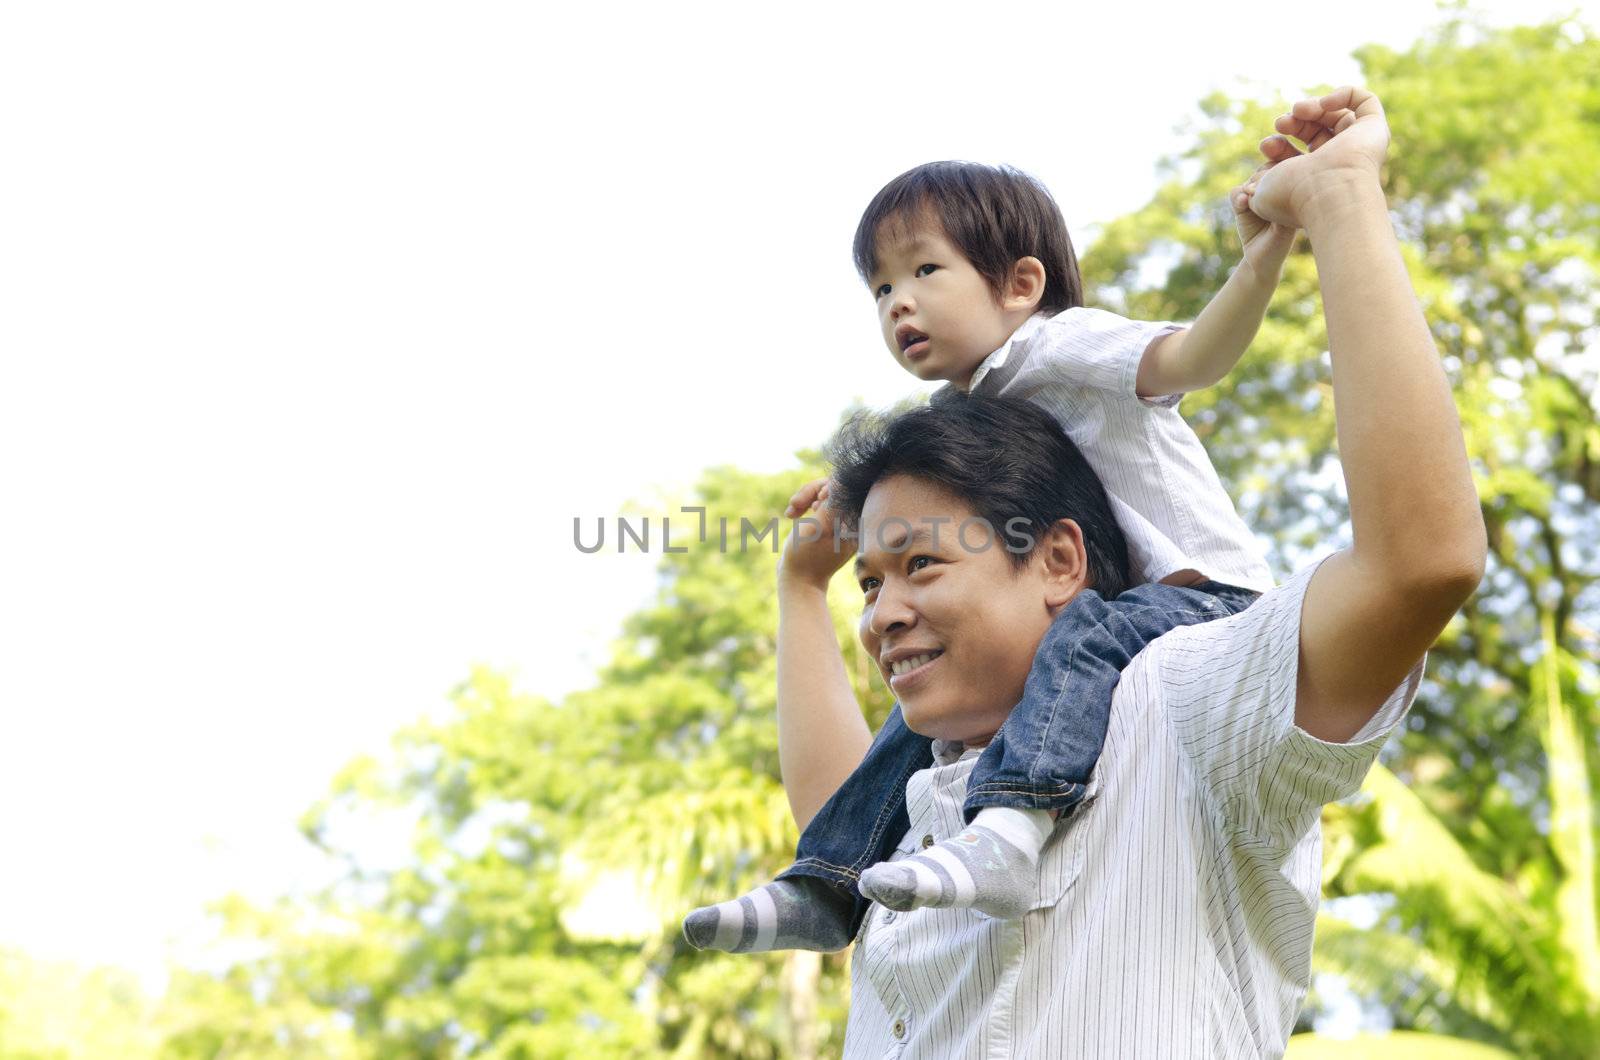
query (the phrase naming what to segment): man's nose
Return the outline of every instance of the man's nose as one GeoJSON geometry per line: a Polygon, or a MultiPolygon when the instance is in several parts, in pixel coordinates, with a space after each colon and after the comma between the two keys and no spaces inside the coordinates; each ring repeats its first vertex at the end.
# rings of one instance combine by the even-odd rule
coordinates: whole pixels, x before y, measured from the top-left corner
{"type": "Polygon", "coordinates": [[[881,638],[889,633],[902,631],[915,623],[915,613],[904,590],[891,580],[880,586],[871,608],[868,626],[874,636],[881,638]]]}

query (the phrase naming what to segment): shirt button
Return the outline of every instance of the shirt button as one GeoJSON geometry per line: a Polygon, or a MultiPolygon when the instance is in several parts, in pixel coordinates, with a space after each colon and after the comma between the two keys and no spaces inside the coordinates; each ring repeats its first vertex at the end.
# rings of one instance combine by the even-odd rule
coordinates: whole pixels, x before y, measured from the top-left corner
{"type": "Polygon", "coordinates": [[[904,1021],[896,1019],[892,1027],[893,1036],[897,1039],[904,1039],[906,1028],[904,1021]]]}
{"type": "Polygon", "coordinates": [[[895,910],[886,910],[882,917],[882,922],[887,923],[893,922],[896,916],[895,910]]]}
{"type": "Polygon", "coordinates": [[[935,845],[934,835],[928,834],[922,837],[921,841],[921,845],[924,850],[935,845]]]}

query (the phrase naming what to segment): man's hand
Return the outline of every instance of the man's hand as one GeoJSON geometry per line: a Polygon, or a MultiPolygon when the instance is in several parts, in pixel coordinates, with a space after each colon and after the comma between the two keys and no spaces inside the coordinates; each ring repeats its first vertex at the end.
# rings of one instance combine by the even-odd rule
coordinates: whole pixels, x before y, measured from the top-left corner
{"type": "Polygon", "coordinates": [[[1270,280],[1278,275],[1295,239],[1296,229],[1290,226],[1267,222],[1250,208],[1249,201],[1257,188],[1261,177],[1273,167],[1274,163],[1266,163],[1257,169],[1246,182],[1233,190],[1230,197],[1241,242],[1244,261],[1256,274],[1270,280]]]}
{"type": "Polygon", "coordinates": [[[827,586],[833,574],[854,554],[853,541],[847,538],[834,547],[835,512],[828,503],[832,483],[818,478],[795,492],[783,515],[796,520],[815,507],[816,518],[795,526],[786,542],[778,567],[777,707],[781,777],[797,824],[802,830],[863,759],[873,741],[848,677],[826,598],[827,586]]]}
{"type": "Polygon", "coordinates": [[[1389,129],[1381,103],[1372,92],[1347,85],[1317,99],[1301,100],[1274,122],[1278,134],[1261,140],[1260,148],[1270,165],[1254,179],[1254,189],[1245,193],[1246,207],[1265,221],[1297,228],[1306,226],[1306,213],[1322,195],[1346,192],[1352,183],[1376,186],[1389,143],[1389,129]],[[1310,153],[1300,152],[1286,137],[1292,135],[1306,143],[1310,153]]]}
{"type": "Polygon", "coordinates": [[[815,506],[816,515],[803,523],[797,523],[786,541],[779,567],[779,583],[791,580],[818,588],[825,592],[832,576],[855,552],[853,540],[847,537],[835,541],[837,515],[828,503],[832,483],[827,479],[820,479],[807,483],[794,494],[784,512],[784,517],[798,520],[815,506]]]}

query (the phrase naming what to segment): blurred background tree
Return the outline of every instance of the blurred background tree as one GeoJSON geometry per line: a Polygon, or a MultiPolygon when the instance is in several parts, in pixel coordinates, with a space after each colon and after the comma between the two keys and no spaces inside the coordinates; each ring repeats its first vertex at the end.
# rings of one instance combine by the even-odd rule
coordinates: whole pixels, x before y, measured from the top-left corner
{"type": "MultiPolygon", "coordinates": [[[[214,969],[180,971],[158,1003],[127,984],[73,983],[64,995],[111,1017],[80,1018],[81,1036],[42,1033],[47,1005],[19,1005],[10,983],[39,978],[20,955],[1,965],[0,1056],[345,1057],[563,1056],[812,1057],[838,1053],[845,1009],[846,959],[805,954],[730,957],[687,950],[676,927],[687,908],[742,891],[786,865],[796,837],[776,771],[772,540],[718,550],[718,521],[775,512],[818,464],[806,453],[797,471],[775,476],[708,470],[690,503],[705,505],[711,543],[662,557],[657,601],[631,619],[597,686],[556,703],[518,694],[501,674],[477,671],[456,691],[450,713],[400,733],[391,757],[353,761],[301,825],[345,870],[328,890],[263,908],[232,897],[215,907],[227,948],[214,969]],[[364,839],[399,819],[411,830],[405,850],[377,864],[364,839]]],[[[1402,1032],[1349,1046],[1298,1035],[1290,1055],[1591,1056],[1600,1037],[1600,932],[1596,932],[1596,769],[1600,543],[1600,285],[1600,42],[1574,22],[1497,31],[1460,18],[1405,52],[1370,47],[1358,53],[1367,83],[1386,101],[1396,138],[1385,180],[1410,269],[1460,404],[1494,552],[1482,592],[1440,639],[1408,731],[1391,745],[1357,801],[1327,811],[1326,901],[1304,1030],[1353,990],[1369,1023],[1402,1032]]],[[[1184,410],[1282,574],[1342,543],[1346,525],[1314,264],[1304,244],[1295,253],[1254,350],[1226,384],[1185,399],[1184,410]]],[[[1163,185],[1146,207],[1107,226],[1083,260],[1091,301],[1145,319],[1192,319],[1239,257],[1224,194],[1255,165],[1256,143],[1284,102],[1214,96],[1202,102],[1190,149],[1165,164],[1163,185]]],[[[880,723],[889,703],[853,636],[857,593],[840,583],[834,596],[841,642],[869,722],[880,723]]],[[[694,517],[674,515],[674,544],[686,541],[694,517]]]]}
{"type": "Polygon", "coordinates": [[[153,1005],[130,974],[112,969],[81,969],[65,962],[40,960],[8,948],[0,948],[0,1056],[10,1060],[64,1060],[90,1056],[113,1057],[150,1055],[159,1043],[159,1033],[151,1021],[153,1005]]]}
{"type": "MultiPolygon", "coordinates": [[[[775,725],[775,531],[755,536],[819,464],[808,454],[801,469],[773,477],[717,468],[704,474],[693,502],[704,507],[708,542],[698,544],[696,516],[671,515],[673,544],[689,550],[663,555],[657,602],[632,617],[597,685],[558,704],[518,694],[502,675],[479,670],[457,690],[450,715],[400,733],[392,761],[354,761],[302,823],[306,836],[349,864],[349,876],[327,892],[263,911],[233,899],[219,906],[229,937],[260,950],[218,974],[183,973],[167,998],[167,1056],[553,1056],[810,1057],[838,1054],[842,1038],[846,961],[810,953],[739,956],[698,953],[682,942],[677,923],[688,909],[755,886],[789,863],[797,836],[779,780],[775,725]],[[378,869],[362,862],[357,840],[382,817],[397,814],[415,823],[410,851],[398,864],[378,869]],[[725,517],[731,547],[718,547],[725,517]]],[[[855,618],[846,574],[835,612],[859,693],[875,726],[891,705],[851,634],[855,618]]],[[[666,547],[656,518],[653,547],[666,547]]]]}
{"type": "MultiPolygon", "coordinates": [[[[1370,87],[1385,101],[1395,135],[1385,181],[1410,272],[1455,388],[1489,530],[1493,555],[1482,590],[1437,645],[1409,730],[1369,781],[1363,805],[1330,808],[1327,894],[1367,900],[1330,903],[1319,932],[1318,967],[1341,974],[1386,1008],[1394,1025],[1463,1035],[1531,1056],[1590,1056],[1600,1040],[1600,934],[1596,928],[1594,797],[1600,542],[1600,320],[1600,241],[1600,42],[1572,23],[1497,31],[1457,20],[1406,53],[1374,47],[1357,52],[1370,87]],[[1355,911],[1371,924],[1340,923],[1335,910],[1355,911]]],[[[1260,339],[1229,383],[1186,400],[1185,410],[1251,524],[1272,538],[1281,571],[1341,540],[1348,516],[1333,445],[1333,415],[1314,262],[1303,244],[1291,261],[1260,339]]],[[[1139,317],[1190,319],[1221,282],[1235,255],[1225,194],[1255,157],[1256,142],[1281,106],[1215,96],[1205,101],[1193,148],[1170,163],[1170,179],[1146,208],[1109,226],[1086,259],[1087,277],[1099,300],[1139,317]]]]}

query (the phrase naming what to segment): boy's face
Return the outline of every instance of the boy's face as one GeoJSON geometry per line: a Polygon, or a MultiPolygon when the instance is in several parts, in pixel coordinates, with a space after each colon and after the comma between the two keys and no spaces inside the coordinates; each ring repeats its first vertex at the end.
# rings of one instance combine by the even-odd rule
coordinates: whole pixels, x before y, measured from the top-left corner
{"type": "Polygon", "coordinates": [[[986,356],[1001,346],[1029,313],[1006,310],[990,284],[949,240],[936,220],[924,217],[902,224],[886,223],[878,234],[877,267],[868,280],[876,301],[883,338],[898,364],[920,379],[950,381],[963,389],[986,356]]]}

